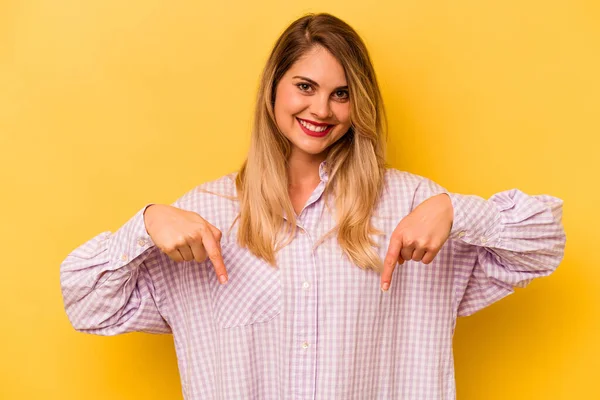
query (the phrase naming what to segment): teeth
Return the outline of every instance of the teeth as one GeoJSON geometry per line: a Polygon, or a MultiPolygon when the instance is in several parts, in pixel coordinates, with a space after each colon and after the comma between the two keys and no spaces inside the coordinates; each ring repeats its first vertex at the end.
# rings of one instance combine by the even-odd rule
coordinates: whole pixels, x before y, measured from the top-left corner
{"type": "Polygon", "coordinates": [[[329,126],[325,126],[317,127],[313,125],[302,120],[300,120],[300,122],[303,126],[312,131],[317,132],[321,132],[325,131],[328,127],[329,126]]]}

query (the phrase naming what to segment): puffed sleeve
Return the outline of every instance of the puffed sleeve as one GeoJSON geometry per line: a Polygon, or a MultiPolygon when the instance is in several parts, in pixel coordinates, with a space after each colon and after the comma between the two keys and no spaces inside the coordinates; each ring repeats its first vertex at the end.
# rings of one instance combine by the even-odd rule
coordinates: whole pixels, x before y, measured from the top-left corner
{"type": "Polygon", "coordinates": [[[454,269],[457,316],[467,316],[514,292],[515,287],[523,288],[535,278],[549,275],[557,268],[564,256],[566,237],[562,221],[562,199],[545,194],[537,195],[529,195],[518,189],[507,190],[495,194],[488,199],[473,195],[452,193],[429,179],[423,178],[417,189],[415,201],[419,203],[436,194],[445,193],[450,197],[454,210],[454,219],[450,235],[446,245],[452,246],[452,268],[454,269]]]}
{"type": "Polygon", "coordinates": [[[151,333],[171,333],[171,328],[161,313],[159,292],[155,286],[161,279],[159,264],[159,250],[152,241],[145,228],[143,213],[150,203],[137,212],[129,221],[113,233],[106,231],[97,235],[70,252],[60,265],[60,280],[65,310],[72,325],[77,331],[100,335],[113,335],[136,331],[151,333]]]}

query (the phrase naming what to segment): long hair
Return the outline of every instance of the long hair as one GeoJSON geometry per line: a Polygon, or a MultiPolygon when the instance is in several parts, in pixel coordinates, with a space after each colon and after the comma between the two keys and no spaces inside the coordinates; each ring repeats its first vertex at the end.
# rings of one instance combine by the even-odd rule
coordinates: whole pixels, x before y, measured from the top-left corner
{"type": "Polygon", "coordinates": [[[335,226],[320,239],[318,243],[337,232],[338,244],[356,266],[381,271],[383,262],[372,246],[376,244],[371,238],[372,234],[382,234],[370,224],[370,217],[383,189],[385,169],[386,118],[382,99],[371,60],[365,45],[355,30],[343,21],[327,13],[305,15],[293,22],[277,40],[262,73],[257,98],[249,153],[236,177],[236,186],[240,203],[239,226],[237,238],[238,244],[275,266],[275,253],[291,242],[296,232],[296,216],[288,191],[287,161],[291,151],[291,144],[279,129],[274,116],[274,106],[276,87],[288,69],[304,54],[315,46],[323,46],[343,65],[348,85],[351,108],[350,114],[351,128],[327,150],[326,162],[329,178],[323,194],[326,201],[332,194],[335,199],[335,226]]]}

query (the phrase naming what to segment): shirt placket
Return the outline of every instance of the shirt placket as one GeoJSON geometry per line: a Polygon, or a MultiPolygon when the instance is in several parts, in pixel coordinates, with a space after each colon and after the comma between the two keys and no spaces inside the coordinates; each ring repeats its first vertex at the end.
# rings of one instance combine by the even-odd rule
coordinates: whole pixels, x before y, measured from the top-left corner
{"type": "Polygon", "coordinates": [[[294,338],[294,345],[292,365],[292,375],[295,382],[295,391],[292,398],[299,399],[314,399],[316,391],[316,374],[318,342],[317,309],[318,305],[317,274],[317,267],[313,249],[316,238],[313,233],[314,215],[319,215],[319,208],[323,206],[319,200],[325,183],[321,182],[309,199],[296,221],[298,232],[294,242],[294,258],[297,263],[293,269],[293,280],[296,305],[295,309],[299,311],[295,313],[293,326],[295,327],[294,338]]]}

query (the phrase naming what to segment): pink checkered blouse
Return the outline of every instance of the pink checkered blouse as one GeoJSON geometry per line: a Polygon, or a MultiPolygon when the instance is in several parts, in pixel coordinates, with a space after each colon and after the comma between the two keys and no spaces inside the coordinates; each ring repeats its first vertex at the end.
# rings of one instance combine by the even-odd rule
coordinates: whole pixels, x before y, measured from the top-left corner
{"type": "Polygon", "coordinates": [[[455,399],[452,341],[457,316],[467,316],[513,292],[513,287],[524,287],[534,278],[549,275],[563,259],[566,238],[562,223],[562,200],[548,195],[528,195],[517,189],[499,192],[487,200],[477,196],[451,193],[427,178],[394,169],[387,169],[384,194],[373,214],[373,224],[386,233],[376,239],[383,260],[391,235],[400,220],[426,199],[440,193],[449,193],[454,207],[454,222],[450,237],[431,264],[409,261],[395,269],[389,292],[381,292],[379,274],[356,267],[343,254],[334,237],[314,248],[316,240],[334,226],[333,216],[325,205],[322,193],[329,180],[325,162],[320,166],[320,181],[298,218],[299,234],[277,254],[278,268],[273,268],[236,244],[237,222],[230,234],[226,234],[239,211],[238,202],[197,190],[201,188],[235,197],[235,172],[194,188],[173,203],[176,207],[196,212],[223,232],[222,250],[230,281],[224,285],[219,284],[210,261],[176,263],[154,245],[145,229],[143,214],[147,204],[114,233],[104,231],[73,250],[60,265],[60,280],[66,313],[76,331],[100,335],[115,335],[134,331],[173,334],[184,399],[189,400],[212,399],[455,399]]]}

